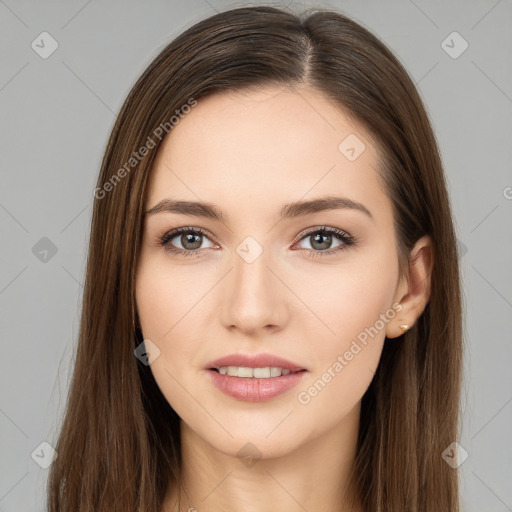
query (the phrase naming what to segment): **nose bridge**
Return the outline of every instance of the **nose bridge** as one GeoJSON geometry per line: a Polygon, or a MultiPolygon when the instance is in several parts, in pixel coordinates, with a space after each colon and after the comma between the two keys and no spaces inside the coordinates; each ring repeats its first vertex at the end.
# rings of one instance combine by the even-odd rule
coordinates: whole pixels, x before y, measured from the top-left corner
{"type": "Polygon", "coordinates": [[[270,326],[279,326],[284,320],[285,301],[282,288],[280,291],[278,281],[268,267],[273,267],[271,251],[267,249],[253,237],[247,236],[235,249],[232,260],[234,268],[230,278],[227,293],[224,299],[224,316],[223,321],[226,327],[236,326],[240,329],[249,332],[270,326]]]}

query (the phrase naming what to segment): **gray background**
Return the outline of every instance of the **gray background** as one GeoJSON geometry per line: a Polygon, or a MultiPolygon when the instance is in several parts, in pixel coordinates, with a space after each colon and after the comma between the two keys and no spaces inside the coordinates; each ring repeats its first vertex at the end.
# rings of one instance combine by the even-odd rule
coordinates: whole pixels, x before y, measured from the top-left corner
{"type": "MultiPolygon", "coordinates": [[[[45,511],[44,494],[48,470],[40,467],[30,455],[44,441],[54,445],[67,391],[77,335],[93,190],[107,138],[119,108],[133,83],[163,46],[183,30],[216,11],[248,3],[215,0],[175,1],[28,1],[0,0],[1,40],[0,100],[1,110],[1,167],[0,222],[2,239],[0,293],[2,347],[0,413],[0,512],[45,511]],[[30,45],[45,30],[58,42],[58,49],[44,60],[30,45]]],[[[366,2],[334,1],[308,4],[341,10],[376,33],[396,54],[414,78],[429,111],[445,165],[462,253],[461,262],[465,301],[465,377],[462,401],[463,425],[460,443],[470,456],[460,467],[464,510],[468,512],[512,511],[512,443],[510,436],[512,421],[512,267],[512,151],[512,0],[450,1],[403,0],[366,2]],[[461,38],[446,38],[456,30],[470,46],[456,58],[450,55],[463,49],[461,38]]],[[[295,11],[305,4],[294,2],[295,11]]]]}

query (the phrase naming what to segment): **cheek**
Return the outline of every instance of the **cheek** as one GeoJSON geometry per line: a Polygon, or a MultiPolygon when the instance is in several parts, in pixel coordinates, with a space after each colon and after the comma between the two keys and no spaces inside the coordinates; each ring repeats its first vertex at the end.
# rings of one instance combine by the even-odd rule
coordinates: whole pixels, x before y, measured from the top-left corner
{"type": "MultiPolygon", "coordinates": [[[[302,273],[293,277],[297,294],[314,314],[307,314],[309,329],[316,329],[316,336],[311,331],[308,339],[320,341],[319,346],[327,354],[332,353],[333,349],[342,349],[361,333],[375,325],[379,318],[388,311],[392,304],[398,278],[398,262],[393,248],[384,242],[373,250],[355,251],[332,266],[319,266],[314,271],[302,273]]],[[[378,322],[377,328],[385,333],[382,322],[378,322]]]]}
{"type": "Polygon", "coordinates": [[[199,279],[197,274],[178,266],[172,266],[158,258],[152,257],[146,259],[142,258],[136,280],[136,303],[143,335],[145,339],[149,339],[160,349],[160,354],[150,367],[159,386],[170,401],[169,393],[180,395],[180,389],[173,377],[180,383],[185,381],[187,372],[198,365],[202,347],[209,324],[201,323],[205,316],[208,303],[206,295],[209,289],[213,287],[216,277],[212,270],[204,280],[199,279]]]}
{"type": "Polygon", "coordinates": [[[308,322],[301,327],[308,332],[306,337],[311,343],[310,347],[314,369],[313,373],[297,393],[298,401],[311,413],[318,411],[326,420],[334,422],[348,413],[362,397],[369,385],[377,368],[385,339],[386,326],[396,315],[396,308],[392,307],[398,273],[397,262],[392,248],[385,247],[357,258],[340,265],[334,273],[332,268],[323,274],[318,272],[307,280],[299,292],[312,311],[317,312],[318,318],[308,314],[308,322]],[[340,404],[332,410],[328,404],[340,404]],[[325,414],[326,410],[331,410],[330,414],[325,414]]]}
{"type": "Polygon", "coordinates": [[[144,337],[154,340],[161,340],[164,332],[172,327],[172,312],[169,308],[173,306],[177,308],[176,299],[171,302],[169,293],[172,288],[166,287],[166,281],[162,274],[154,270],[150,270],[148,266],[143,268],[137,273],[136,288],[136,299],[137,309],[144,337]]]}
{"type": "MultiPolygon", "coordinates": [[[[187,314],[193,307],[197,299],[194,286],[190,284],[190,279],[174,271],[170,272],[169,269],[159,269],[152,265],[146,265],[138,273],[136,283],[136,302],[143,335],[156,343],[164,356],[168,351],[168,347],[172,340],[179,340],[177,334],[186,323],[187,314]]],[[[180,351],[180,345],[173,342],[173,350],[180,351]]]]}
{"type": "Polygon", "coordinates": [[[150,364],[150,369],[157,384],[167,401],[176,411],[187,410],[187,395],[178,384],[185,382],[186,366],[183,362],[189,362],[197,348],[191,343],[187,343],[187,336],[179,330],[186,328],[187,320],[187,312],[193,307],[194,301],[190,293],[183,293],[183,291],[191,288],[180,282],[180,276],[152,264],[145,265],[142,261],[136,280],[136,304],[144,339],[150,339],[160,350],[159,356],[150,364]]]}
{"type": "Polygon", "coordinates": [[[136,305],[144,335],[164,343],[179,329],[180,323],[198,300],[201,291],[189,272],[184,272],[178,267],[174,268],[165,262],[165,257],[155,257],[158,255],[149,255],[141,258],[136,278],[136,305]]]}

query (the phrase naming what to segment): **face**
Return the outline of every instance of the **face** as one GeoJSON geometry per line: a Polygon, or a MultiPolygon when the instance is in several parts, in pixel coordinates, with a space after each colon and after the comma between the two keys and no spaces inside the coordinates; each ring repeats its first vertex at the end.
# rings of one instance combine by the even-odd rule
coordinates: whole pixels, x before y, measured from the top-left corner
{"type": "Polygon", "coordinates": [[[344,113],[320,93],[306,89],[270,88],[248,93],[221,93],[201,100],[173,129],[160,147],[150,176],[146,212],[161,204],[145,217],[143,240],[136,278],[136,302],[143,336],[161,351],[151,365],[152,374],[167,400],[191,431],[222,453],[234,455],[249,440],[268,458],[282,455],[336,429],[357,408],[376,370],[385,339],[386,325],[397,315],[396,295],[399,277],[391,201],[385,196],[377,170],[377,147],[344,113]],[[262,354],[282,358],[301,371],[273,377],[279,371],[253,369],[287,367],[285,361],[249,359],[262,354]],[[216,362],[220,357],[249,356],[248,360],[216,362]],[[225,366],[234,366],[223,376],[225,366]]]}

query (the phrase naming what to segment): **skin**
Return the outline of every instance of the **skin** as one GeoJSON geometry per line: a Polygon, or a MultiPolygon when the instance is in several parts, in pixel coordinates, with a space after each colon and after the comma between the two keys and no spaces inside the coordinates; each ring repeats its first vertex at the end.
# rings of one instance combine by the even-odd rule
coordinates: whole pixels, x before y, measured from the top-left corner
{"type": "MultiPolygon", "coordinates": [[[[152,374],[165,397],[182,419],[183,484],[188,496],[180,509],[215,512],[224,510],[267,511],[359,511],[361,506],[348,507],[343,491],[355,456],[361,400],[371,381],[385,343],[402,334],[401,324],[413,325],[429,300],[433,245],[428,237],[421,238],[413,249],[409,276],[399,276],[391,200],[384,193],[377,172],[377,148],[366,134],[321,93],[305,88],[272,87],[250,92],[222,93],[202,99],[161,144],[150,177],[146,211],[165,198],[212,203],[224,212],[223,221],[169,212],[154,213],[145,217],[142,247],[136,275],[136,302],[143,335],[159,347],[160,354],[151,365],[152,374]],[[212,385],[205,369],[208,362],[234,352],[247,354],[267,352],[289,359],[308,370],[299,386],[267,402],[248,402],[229,397],[212,385]],[[322,211],[279,221],[279,213],[284,204],[327,196],[344,196],[363,204],[373,216],[348,208],[322,211]],[[338,373],[331,370],[338,357],[346,352],[360,333],[371,326],[397,302],[403,306],[338,373]],[[169,253],[158,242],[159,237],[178,227],[204,228],[210,235],[197,244],[178,235],[171,240],[174,247],[199,254],[191,257],[169,253]],[[339,228],[356,238],[356,243],[335,254],[331,252],[344,243],[333,235],[331,245],[315,246],[314,233],[303,235],[306,230],[325,226],[339,228]],[[349,134],[355,134],[367,148],[352,162],[337,147],[349,134]],[[253,237],[264,250],[252,263],[247,263],[235,250],[247,236],[253,237]],[[307,391],[330,367],[332,379],[306,405],[298,400],[299,392],[307,391]],[[249,467],[236,454],[249,442],[257,448],[257,462],[249,467]]],[[[178,511],[175,489],[170,485],[163,511],[178,511]]]]}

